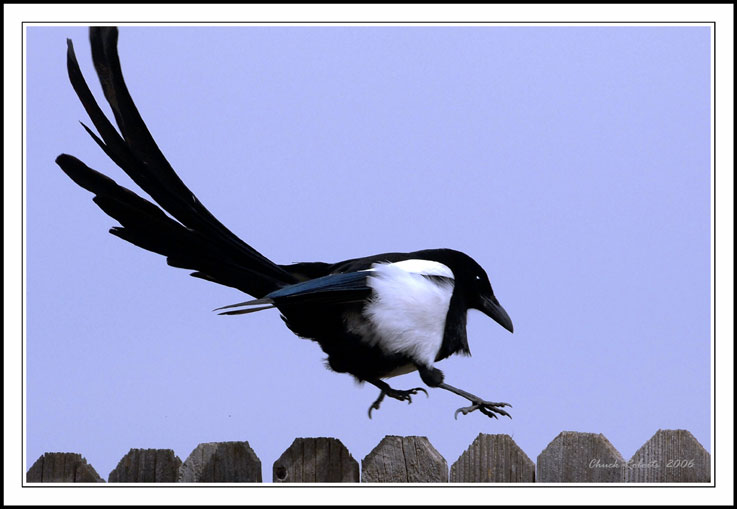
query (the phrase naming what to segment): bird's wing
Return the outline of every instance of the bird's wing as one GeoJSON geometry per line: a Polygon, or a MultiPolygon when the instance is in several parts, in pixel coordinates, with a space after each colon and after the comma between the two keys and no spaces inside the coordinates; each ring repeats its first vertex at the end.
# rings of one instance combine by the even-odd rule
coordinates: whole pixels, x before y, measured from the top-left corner
{"type": "Polygon", "coordinates": [[[164,221],[166,215],[153,204],[108,180],[72,156],[62,155],[55,161],[74,181],[96,194],[95,202],[122,224],[123,228],[112,228],[111,233],[139,246],[166,255],[170,265],[197,270],[193,276],[241,289],[250,294],[259,297],[275,289],[299,281],[294,276],[268,259],[237,237],[213,216],[179,178],[161,152],[142,119],[130,95],[122,75],[117,49],[118,30],[114,27],[90,27],[90,40],[94,65],[107,101],[112,109],[120,134],[101,110],[82,75],[70,40],[68,40],[67,65],[70,81],[99,135],[83,124],[84,128],[110,158],[122,169],[157,203],[177,221],[164,221]],[[161,221],[156,226],[166,225],[163,233],[153,227],[146,227],[138,220],[151,214],[161,221]],[[241,268],[234,271],[211,269],[218,263],[241,268]],[[187,237],[186,242],[165,242],[172,236],[187,237]],[[193,252],[187,252],[194,244],[199,248],[193,252]],[[113,203],[118,207],[112,215],[113,203]]]}
{"type": "Polygon", "coordinates": [[[218,309],[246,308],[236,310],[226,311],[219,314],[242,314],[274,307],[286,307],[296,304],[302,305],[309,304],[327,305],[360,302],[369,297],[372,290],[367,281],[371,274],[368,270],[357,272],[332,274],[303,282],[287,286],[270,293],[263,298],[226,306],[218,309]]]}

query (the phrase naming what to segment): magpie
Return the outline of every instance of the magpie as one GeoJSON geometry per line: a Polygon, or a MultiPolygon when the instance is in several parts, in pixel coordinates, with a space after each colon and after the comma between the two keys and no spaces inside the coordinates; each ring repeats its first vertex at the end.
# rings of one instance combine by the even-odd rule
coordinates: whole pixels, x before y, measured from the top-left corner
{"type": "Polygon", "coordinates": [[[299,337],[316,341],[327,356],[326,366],[335,372],[351,374],[359,383],[367,382],[379,388],[379,397],[369,406],[368,415],[387,397],[411,403],[413,395],[427,391],[421,387],[401,391],[390,386],[384,379],[416,371],[427,386],[453,392],[471,403],[455,411],[454,417],[478,410],[489,417],[508,416],[508,403],[488,401],[446,383],[435,363],[454,354],[470,355],[466,329],[468,310],[479,310],[513,333],[512,321],[495,296],[486,271],[468,255],[452,249],[428,249],[405,253],[390,252],[336,262],[304,262],[285,265],[274,263],[234,234],[209,212],[180,179],[161,152],[140,115],[123,78],[117,49],[118,31],[116,27],[90,27],[89,34],[93,63],[106,99],[114,115],[117,130],[98,105],[81,73],[71,40],[67,38],[67,70],[72,86],[97,132],[82,123],[84,129],[111,160],[154,200],[156,205],[67,154],[58,155],[56,162],[70,179],[94,195],[93,201],[119,224],[108,232],[141,248],[165,256],[169,266],[191,270],[194,277],[238,289],[253,299],[216,309],[222,315],[238,315],[276,308],[288,328],[299,337]]]}

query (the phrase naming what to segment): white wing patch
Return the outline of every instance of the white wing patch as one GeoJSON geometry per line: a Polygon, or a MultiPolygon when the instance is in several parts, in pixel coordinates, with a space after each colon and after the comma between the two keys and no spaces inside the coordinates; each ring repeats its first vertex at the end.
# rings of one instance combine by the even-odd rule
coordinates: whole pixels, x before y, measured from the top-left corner
{"type": "Polygon", "coordinates": [[[377,346],[388,354],[404,354],[424,365],[431,366],[441,346],[444,333],[446,318],[454,285],[452,271],[441,263],[424,260],[406,260],[401,262],[374,264],[370,270],[375,274],[366,282],[373,290],[373,295],[360,316],[354,315],[346,317],[347,326],[369,344],[377,346]],[[449,279],[439,281],[424,276],[442,276],[449,279]]]}
{"type": "Polygon", "coordinates": [[[442,276],[454,279],[454,273],[445,265],[435,261],[419,259],[410,259],[388,264],[375,264],[371,267],[375,269],[379,267],[388,265],[400,268],[407,272],[430,276],[442,276]]]}

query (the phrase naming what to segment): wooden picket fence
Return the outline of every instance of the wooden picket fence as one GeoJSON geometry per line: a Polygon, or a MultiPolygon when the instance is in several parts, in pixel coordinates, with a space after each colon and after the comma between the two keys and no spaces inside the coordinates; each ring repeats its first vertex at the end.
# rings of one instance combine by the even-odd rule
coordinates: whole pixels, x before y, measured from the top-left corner
{"type": "MultiPolygon", "coordinates": [[[[688,430],[659,430],[627,462],[603,434],[563,431],[537,457],[537,465],[521,450],[510,436],[505,434],[480,434],[449,468],[446,460],[424,436],[386,436],[361,462],[361,467],[340,440],[333,438],[297,438],[272,466],[272,483],[438,483],[711,483],[711,456],[688,430]]],[[[108,483],[262,483],[261,461],[247,442],[218,442],[199,444],[183,463],[170,449],[131,449],[108,476],[108,483]]],[[[105,482],[79,453],[44,453],[28,471],[26,477],[28,483],[66,482],[95,483],[105,482]]]]}

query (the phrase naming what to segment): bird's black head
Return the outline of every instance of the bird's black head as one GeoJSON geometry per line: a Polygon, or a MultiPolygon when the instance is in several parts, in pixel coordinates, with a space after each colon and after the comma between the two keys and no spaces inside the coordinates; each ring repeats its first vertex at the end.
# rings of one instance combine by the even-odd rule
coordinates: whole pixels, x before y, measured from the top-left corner
{"type": "Polygon", "coordinates": [[[513,332],[513,324],[509,316],[495,296],[487,274],[479,264],[469,256],[462,252],[451,250],[443,250],[442,256],[445,260],[439,260],[448,265],[454,273],[456,289],[461,292],[468,308],[477,309],[493,319],[508,331],[513,332]]]}

